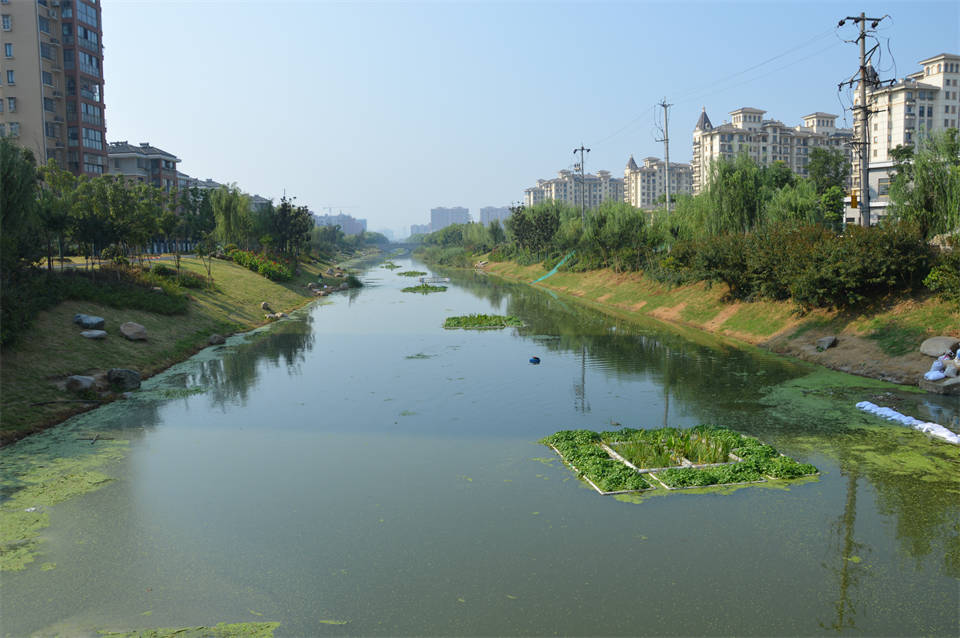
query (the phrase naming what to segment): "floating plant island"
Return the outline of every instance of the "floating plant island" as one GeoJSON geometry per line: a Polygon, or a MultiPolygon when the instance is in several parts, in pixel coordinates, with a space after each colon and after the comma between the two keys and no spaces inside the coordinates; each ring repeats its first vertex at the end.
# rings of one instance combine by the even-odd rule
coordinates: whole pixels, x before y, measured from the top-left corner
{"type": "Polygon", "coordinates": [[[443,292],[447,290],[447,286],[434,286],[424,283],[417,286],[406,287],[402,289],[402,292],[413,293],[418,293],[425,294],[443,292]]]}
{"type": "Polygon", "coordinates": [[[649,430],[625,428],[614,432],[596,432],[588,430],[563,430],[541,441],[552,448],[564,461],[600,494],[614,494],[659,489],[672,490],[701,487],[715,487],[800,478],[817,474],[817,468],[781,454],[774,448],[756,439],[721,426],[701,425],[689,429],[667,428],[649,430]]]}
{"type": "Polygon", "coordinates": [[[523,326],[523,322],[517,317],[510,315],[506,316],[482,314],[472,314],[468,315],[449,317],[446,319],[443,327],[447,329],[498,329],[508,327],[519,327],[523,326]]]}

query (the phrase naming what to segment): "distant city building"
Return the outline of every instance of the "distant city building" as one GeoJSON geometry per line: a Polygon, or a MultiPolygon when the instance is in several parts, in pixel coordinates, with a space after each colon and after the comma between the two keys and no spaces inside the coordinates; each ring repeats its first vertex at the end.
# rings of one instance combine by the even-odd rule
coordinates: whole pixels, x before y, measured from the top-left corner
{"type": "MultiPolygon", "coordinates": [[[[900,146],[910,146],[926,136],[958,126],[958,105],[960,101],[960,55],[943,53],[919,62],[922,69],[890,85],[867,87],[867,100],[870,107],[868,124],[869,138],[869,164],[868,171],[871,225],[883,217],[889,203],[888,192],[893,166],[890,151],[900,146]]],[[[858,155],[852,158],[852,184],[854,189],[860,189],[860,160],[858,155]]],[[[859,209],[847,209],[845,216],[846,223],[860,223],[859,209]]],[[[859,119],[855,124],[857,139],[861,139],[859,119]]],[[[855,90],[855,104],[860,105],[859,90],[855,90]]]]}
{"type": "Polygon", "coordinates": [[[61,167],[77,175],[97,176],[105,172],[107,163],[106,133],[103,92],[103,56],[100,3],[83,0],[56,2],[44,0],[2,0],[0,33],[3,49],[2,72],[0,76],[0,137],[8,137],[32,151],[38,163],[43,165],[52,158],[61,167]]]}
{"type": "Polygon", "coordinates": [[[256,212],[267,209],[274,204],[272,200],[261,196],[257,194],[249,195],[250,209],[256,212]]]}
{"type": "Polygon", "coordinates": [[[356,235],[366,231],[367,225],[366,219],[358,219],[351,216],[343,214],[333,215],[315,215],[316,225],[321,226],[335,226],[339,225],[345,235],[356,235]]]}
{"type": "Polygon", "coordinates": [[[144,142],[136,146],[124,141],[109,143],[107,153],[108,159],[107,174],[120,175],[129,180],[150,184],[168,192],[179,188],[179,175],[176,166],[181,160],[171,153],[152,146],[148,143],[144,142]]]}
{"type": "MultiPolygon", "coordinates": [[[[545,201],[563,201],[576,206],[581,206],[581,174],[568,170],[560,170],[557,178],[549,180],[538,180],[536,186],[524,190],[524,204],[529,207],[545,201]]],[[[586,208],[594,208],[604,201],[624,201],[624,180],[611,177],[609,171],[602,170],[595,174],[586,174],[583,179],[584,183],[583,188],[586,196],[585,202],[586,208]]]]}
{"type": "Polygon", "coordinates": [[[511,215],[511,211],[509,207],[484,207],[480,209],[480,223],[485,226],[495,220],[499,221],[502,225],[507,218],[511,215]]]}
{"type": "Polygon", "coordinates": [[[431,208],[431,219],[430,226],[432,233],[453,224],[465,224],[471,222],[468,208],[458,207],[447,208],[443,207],[431,208]]]}
{"type": "Polygon", "coordinates": [[[190,176],[184,173],[178,171],[177,176],[178,186],[179,190],[184,190],[195,187],[204,190],[216,190],[225,185],[208,178],[209,179],[202,180],[190,176]]]}
{"type": "Polygon", "coordinates": [[[797,176],[806,177],[810,150],[819,147],[840,149],[850,159],[853,130],[835,127],[836,115],[818,112],[803,117],[803,126],[790,127],[777,120],[764,119],[765,110],[743,107],[731,112],[732,122],[713,127],[704,107],[693,133],[693,158],[691,164],[693,175],[693,193],[700,193],[708,184],[712,162],[721,159],[732,159],[742,152],[761,166],[768,166],[782,160],[797,176]]]}
{"type": "Polygon", "coordinates": [[[415,224],[410,226],[410,236],[417,235],[428,234],[431,232],[431,228],[430,224],[415,224]]]}
{"type": "MultiPolygon", "coordinates": [[[[655,157],[644,158],[642,167],[637,165],[634,159],[631,155],[624,171],[624,201],[635,207],[650,210],[658,207],[658,199],[665,196],[666,190],[666,166],[665,162],[655,157]]],[[[693,194],[693,172],[690,164],[670,162],[670,191],[672,196],[679,194],[693,194]]]]}

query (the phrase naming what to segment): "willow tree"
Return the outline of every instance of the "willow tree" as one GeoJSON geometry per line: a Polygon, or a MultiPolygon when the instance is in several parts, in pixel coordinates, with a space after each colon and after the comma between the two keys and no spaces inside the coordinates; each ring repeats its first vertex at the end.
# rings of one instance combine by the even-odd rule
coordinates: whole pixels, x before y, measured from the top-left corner
{"type": "Polygon", "coordinates": [[[211,194],[211,203],[216,223],[216,234],[219,240],[224,243],[246,244],[247,235],[251,225],[251,215],[249,198],[241,192],[236,185],[222,186],[211,194]]]}
{"type": "Polygon", "coordinates": [[[957,129],[952,128],[921,140],[916,148],[900,147],[893,152],[896,164],[896,172],[890,186],[890,211],[894,217],[914,221],[926,238],[941,233],[960,232],[960,136],[957,129]]]}

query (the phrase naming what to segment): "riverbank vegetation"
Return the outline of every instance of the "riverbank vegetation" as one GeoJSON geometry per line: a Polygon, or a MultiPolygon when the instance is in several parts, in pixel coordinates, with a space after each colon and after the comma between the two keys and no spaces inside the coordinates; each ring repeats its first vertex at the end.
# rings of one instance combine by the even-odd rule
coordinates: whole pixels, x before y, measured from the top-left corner
{"type": "Polygon", "coordinates": [[[498,329],[506,327],[518,327],[523,326],[523,322],[518,317],[512,316],[491,315],[485,314],[473,314],[469,315],[449,317],[445,320],[443,327],[447,329],[498,329]]]}
{"type": "Polygon", "coordinates": [[[775,449],[750,436],[742,435],[722,426],[700,425],[689,429],[665,428],[650,430],[626,428],[618,431],[598,433],[586,430],[560,431],[541,441],[556,450],[567,463],[573,466],[604,492],[612,492],[648,489],[658,483],[669,489],[726,485],[780,479],[794,479],[817,474],[817,468],[782,455],[775,449]],[[636,469],[629,467],[624,460],[633,465],[636,469]],[[641,484],[635,478],[643,479],[641,484]]]}
{"type": "Polygon", "coordinates": [[[499,223],[452,225],[425,237],[418,254],[427,260],[451,266],[470,267],[478,254],[487,254],[490,262],[512,261],[521,265],[539,264],[548,269],[573,252],[562,270],[581,273],[605,268],[617,273],[639,272],[665,287],[700,283],[724,285],[727,301],[791,301],[798,310],[860,308],[886,295],[938,293],[947,301],[960,300],[960,276],[956,275],[960,249],[960,142],[955,128],[921,142],[916,150],[900,151],[890,190],[890,214],[877,226],[866,228],[841,224],[846,165],[839,150],[814,149],[808,169],[810,178],[799,178],[781,162],[762,168],[745,156],[713,163],[710,184],[699,196],[677,196],[674,210],[648,213],[619,202],[606,202],[588,212],[582,222],[579,209],[560,202],[547,202],[530,207],[516,206],[502,228],[499,223]]]}
{"type": "Polygon", "coordinates": [[[31,152],[8,139],[0,139],[0,343],[0,348],[10,345],[29,327],[37,313],[67,299],[95,300],[136,297],[135,308],[150,303],[183,312],[178,290],[199,288],[202,277],[211,280],[214,255],[221,255],[276,281],[290,281],[302,270],[302,264],[336,259],[388,241],[381,235],[369,232],[347,238],[339,227],[315,227],[307,207],[295,205],[294,198],[283,197],[276,206],[270,201],[253,202],[233,184],[214,190],[191,188],[166,192],[153,185],[110,175],[78,178],[52,164],[38,167],[31,152]],[[188,251],[204,261],[204,272],[186,275],[182,267],[182,256],[188,251]],[[168,252],[172,267],[150,275],[150,252],[168,252]],[[142,291],[160,286],[168,298],[148,303],[142,291]],[[81,268],[87,274],[81,278],[73,275],[81,268]],[[104,281],[110,290],[97,290],[104,281]],[[76,262],[69,255],[80,255],[76,262]]]}

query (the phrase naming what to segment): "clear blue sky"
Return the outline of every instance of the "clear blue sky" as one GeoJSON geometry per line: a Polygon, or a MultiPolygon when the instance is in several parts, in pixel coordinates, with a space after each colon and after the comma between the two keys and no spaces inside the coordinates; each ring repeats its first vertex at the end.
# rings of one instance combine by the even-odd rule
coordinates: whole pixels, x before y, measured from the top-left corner
{"type": "Polygon", "coordinates": [[[285,191],[319,213],[325,205],[368,220],[370,229],[406,230],[410,223],[426,223],[433,206],[467,206],[476,220],[480,207],[505,205],[522,199],[523,189],[573,164],[573,147],[588,145],[587,171],[606,169],[621,177],[628,157],[663,156],[663,145],[656,142],[654,106],[662,97],[675,104],[670,113],[671,161],[690,161],[692,129],[703,105],[715,125],[739,106],[754,106],[792,126],[814,110],[835,113],[851,123],[849,92],[838,94],[837,84],[857,72],[857,46],[839,40],[856,36],[852,24],[836,31],[838,19],[851,14],[890,15],[877,32],[882,44],[881,78],[918,71],[917,60],[943,52],[960,53],[960,5],[956,2],[747,2],[511,3],[143,2],[102,0],[108,140],[149,141],[183,159],[180,169],[194,176],[236,183],[246,191],[277,198],[285,191]]]}

